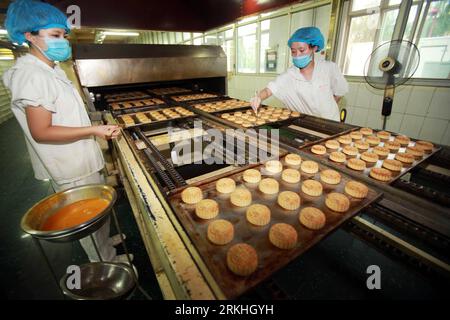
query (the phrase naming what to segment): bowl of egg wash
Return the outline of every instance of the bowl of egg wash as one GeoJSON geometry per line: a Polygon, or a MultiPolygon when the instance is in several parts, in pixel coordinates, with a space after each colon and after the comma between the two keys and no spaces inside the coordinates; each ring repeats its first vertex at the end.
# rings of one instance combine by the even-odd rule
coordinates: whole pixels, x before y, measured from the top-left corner
{"type": "Polygon", "coordinates": [[[110,186],[102,184],[94,184],[75,187],[50,195],[37,203],[26,212],[21,221],[21,227],[23,231],[36,238],[53,242],[67,242],[81,239],[89,235],[99,229],[108,219],[117,197],[116,191],[110,186]]]}

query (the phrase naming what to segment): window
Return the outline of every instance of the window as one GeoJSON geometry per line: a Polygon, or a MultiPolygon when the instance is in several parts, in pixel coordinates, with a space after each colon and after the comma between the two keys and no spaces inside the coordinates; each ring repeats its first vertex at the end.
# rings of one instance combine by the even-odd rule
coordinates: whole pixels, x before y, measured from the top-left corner
{"type": "Polygon", "coordinates": [[[449,17],[450,13],[450,2],[445,0],[431,2],[424,16],[423,26],[419,41],[417,45],[420,53],[420,63],[414,77],[427,78],[440,78],[446,79],[450,78],[450,21],[449,17]]]}
{"type": "Polygon", "coordinates": [[[257,23],[250,24],[238,27],[237,49],[237,72],[248,73],[256,73],[257,47],[257,23]]]}
{"type": "Polygon", "coordinates": [[[290,36],[298,29],[304,27],[314,26],[320,29],[324,37],[324,43],[326,47],[328,35],[331,10],[331,4],[323,6],[298,12],[294,13],[292,16],[290,36]]]}
{"type": "Polygon", "coordinates": [[[343,70],[345,75],[356,75],[363,76],[364,70],[364,64],[371,53],[374,45],[374,36],[377,29],[379,14],[375,14],[365,15],[351,19],[349,35],[347,42],[347,48],[343,70]]]}
{"type": "Polygon", "coordinates": [[[183,34],[183,41],[185,42],[191,39],[191,33],[187,33],[185,31],[183,34]]]}
{"type": "Polygon", "coordinates": [[[197,37],[199,38],[195,38],[193,41],[193,44],[196,45],[202,45],[203,43],[203,37],[197,37]]]}
{"type": "Polygon", "coordinates": [[[291,26],[290,35],[291,35],[298,29],[303,27],[312,26],[313,24],[313,10],[311,9],[312,10],[307,10],[294,13],[292,16],[291,26]]]}
{"type": "Polygon", "coordinates": [[[169,39],[168,43],[170,44],[174,44],[176,43],[175,40],[175,33],[171,32],[170,32],[168,34],[169,39]]]}
{"type": "MultiPolygon", "coordinates": [[[[352,0],[348,14],[347,22],[341,33],[342,40],[347,34],[347,41],[343,41],[341,53],[344,74],[348,75],[363,76],[366,61],[375,48],[382,44],[392,40],[393,32],[398,18],[402,18],[399,14],[399,6],[402,2],[398,0],[352,0]]],[[[414,0],[407,18],[406,27],[403,39],[414,42],[419,49],[420,55],[420,64],[413,78],[434,78],[447,79],[450,75],[450,21],[448,17],[450,13],[450,2],[446,0],[414,0]]]]}
{"type": "Polygon", "coordinates": [[[162,34],[163,42],[162,40],[163,44],[169,44],[168,35],[168,33],[167,32],[163,32],[162,34]]]}
{"type": "Polygon", "coordinates": [[[260,30],[261,28],[260,53],[260,73],[271,72],[282,73],[285,69],[285,64],[287,51],[287,47],[289,23],[289,19],[287,15],[261,21],[260,30]]]}
{"type": "Polygon", "coordinates": [[[331,10],[331,5],[324,5],[326,6],[322,6],[315,9],[315,17],[314,26],[320,29],[324,37],[324,44],[326,48],[326,46],[328,38],[329,26],[330,22],[331,10]]]}
{"type": "Polygon", "coordinates": [[[214,32],[214,34],[211,34],[205,35],[205,38],[204,43],[207,45],[216,45],[218,44],[217,40],[217,36],[214,32]]]}
{"type": "Polygon", "coordinates": [[[182,37],[182,33],[180,32],[176,32],[175,35],[175,40],[177,44],[181,43],[183,41],[182,37]]]}
{"type": "Polygon", "coordinates": [[[217,36],[218,45],[222,46],[227,58],[227,71],[232,73],[233,69],[234,45],[233,39],[234,33],[234,29],[230,29],[225,31],[217,33],[218,38],[217,36]]]}
{"type": "Polygon", "coordinates": [[[379,7],[380,5],[380,0],[360,0],[356,1],[352,1],[352,11],[366,10],[370,8],[379,7]]]}

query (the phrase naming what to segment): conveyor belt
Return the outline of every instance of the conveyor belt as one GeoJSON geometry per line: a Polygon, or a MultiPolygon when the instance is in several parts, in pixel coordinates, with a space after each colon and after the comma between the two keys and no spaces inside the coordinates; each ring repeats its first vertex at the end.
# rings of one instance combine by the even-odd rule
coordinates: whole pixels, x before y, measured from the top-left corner
{"type": "Polygon", "coordinates": [[[397,179],[393,184],[393,186],[402,190],[423,198],[425,198],[431,201],[442,205],[446,207],[450,207],[450,195],[446,193],[422,185],[414,182],[402,180],[403,179],[397,179]]]}
{"type": "Polygon", "coordinates": [[[169,189],[172,190],[178,187],[185,186],[186,184],[185,180],[181,176],[158,150],[145,135],[139,128],[135,128],[132,133],[133,138],[142,140],[146,144],[147,148],[143,150],[146,155],[161,178],[169,189]]]}

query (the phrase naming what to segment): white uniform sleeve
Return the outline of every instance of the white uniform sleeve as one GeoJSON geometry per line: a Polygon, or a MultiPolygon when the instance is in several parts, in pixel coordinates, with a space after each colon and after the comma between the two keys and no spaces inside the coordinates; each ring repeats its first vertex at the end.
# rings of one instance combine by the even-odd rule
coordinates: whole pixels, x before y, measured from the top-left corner
{"type": "Polygon", "coordinates": [[[268,83],[267,87],[272,93],[275,96],[279,99],[283,101],[283,98],[285,94],[284,92],[285,90],[284,89],[285,77],[286,77],[285,73],[283,73],[276,77],[275,80],[272,81],[268,83]]]}
{"type": "Polygon", "coordinates": [[[50,77],[40,72],[33,71],[29,72],[22,70],[16,70],[14,73],[11,85],[12,103],[23,110],[27,105],[39,107],[37,106],[41,106],[51,112],[56,112],[55,103],[58,95],[57,94],[55,85],[50,77]]]}
{"type": "Polygon", "coordinates": [[[349,91],[348,84],[341,71],[336,63],[332,63],[330,72],[331,82],[331,87],[332,91],[335,96],[343,96],[349,91]]]}

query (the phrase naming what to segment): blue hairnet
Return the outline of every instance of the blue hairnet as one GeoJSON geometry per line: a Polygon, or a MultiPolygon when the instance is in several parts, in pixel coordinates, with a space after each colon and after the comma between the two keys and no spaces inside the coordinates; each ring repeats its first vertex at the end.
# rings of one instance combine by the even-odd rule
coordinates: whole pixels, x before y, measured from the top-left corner
{"type": "Polygon", "coordinates": [[[5,22],[5,26],[8,32],[8,35],[12,42],[17,43],[20,45],[26,41],[24,33],[27,32],[37,31],[41,29],[58,28],[62,28],[66,30],[66,34],[70,32],[70,27],[68,24],[66,15],[57,8],[49,4],[40,1],[28,0],[16,0],[9,5],[5,22]]]}
{"type": "Polygon", "coordinates": [[[292,35],[288,41],[288,46],[291,47],[292,43],[295,42],[303,42],[318,47],[317,51],[321,51],[324,47],[324,38],[321,32],[318,28],[314,27],[306,27],[298,29],[293,35],[292,35]]]}

